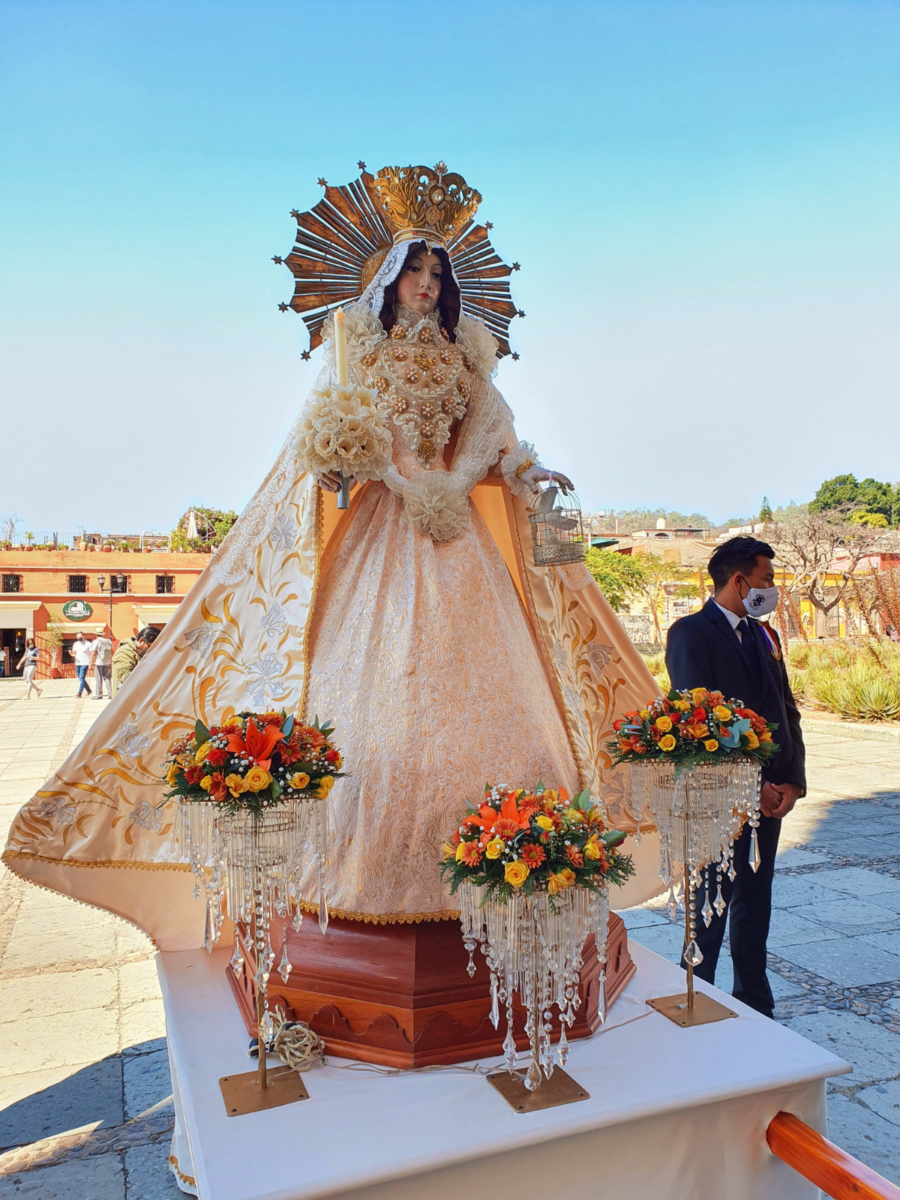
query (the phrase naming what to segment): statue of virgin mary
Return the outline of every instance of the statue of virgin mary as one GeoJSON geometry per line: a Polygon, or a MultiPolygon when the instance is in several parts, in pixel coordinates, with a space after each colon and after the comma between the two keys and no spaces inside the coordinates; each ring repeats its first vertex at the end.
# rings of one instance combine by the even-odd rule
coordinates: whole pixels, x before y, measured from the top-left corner
{"type": "MultiPolygon", "coordinates": [[[[355,921],[412,922],[456,916],[438,869],[441,842],[459,813],[491,783],[589,788],[616,827],[640,834],[620,770],[614,774],[604,747],[616,715],[653,697],[656,685],[584,565],[536,566],[530,550],[529,501],[551,474],[515,432],[512,415],[493,381],[513,315],[507,268],[489,245],[488,226],[474,224],[480,195],[442,164],[367,172],[349,186],[331,187],[310,213],[297,213],[297,244],[285,261],[296,279],[291,307],[304,314],[313,346],[326,342],[320,387],[334,379],[333,310],[345,306],[349,381],[374,389],[392,426],[392,463],[382,480],[363,483],[345,512],[335,506],[336,476],[313,477],[299,466],[296,430],[289,436],[267,478],[149,653],[69,758],[14,819],[3,861],[28,880],[118,913],[145,929],[164,950],[202,945],[204,907],[192,899],[193,878],[172,845],[173,804],[165,804],[161,768],[168,744],[201,718],[208,725],[240,710],[280,709],[333,722],[347,772],[330,793],[330,845],[325,884],[330,913],[355,921]]],[[[635,903],[658,891],[656,837],[645,837],[633,850],[638,871],[618,903],[635,903]]],[[[318,888],[310,878],[302,890],[310,908],[317,904],[318,888]]]]}

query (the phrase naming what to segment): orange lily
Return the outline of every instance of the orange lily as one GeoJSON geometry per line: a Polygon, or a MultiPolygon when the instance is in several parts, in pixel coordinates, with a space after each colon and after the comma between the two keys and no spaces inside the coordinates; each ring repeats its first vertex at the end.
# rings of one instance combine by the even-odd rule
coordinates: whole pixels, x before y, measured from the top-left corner
{"type": "Polygon", "coordinates": [[[257,765],[268,771],[271,765],[271,755],[278,741],[283,740],[284,735],[281,730],[267,724],[261,730],[256,727],[252,718],[248,718],[246,732],[243,739],[239,733],[230,733],[226,748],[233,753],[238,753],[254,759],[257,765]]]}
{"type": "Polygon", "coordinates": [[[515,792],[510,792],[500,808],[499,813],[488,805],[482,805],[477,815],[472,814],[465,818],[464,824],[479,826],[487,833],[492,832],[508,839],[521,829],[529,828],[530,812],[520,813],[517,807],[515,792]]]}

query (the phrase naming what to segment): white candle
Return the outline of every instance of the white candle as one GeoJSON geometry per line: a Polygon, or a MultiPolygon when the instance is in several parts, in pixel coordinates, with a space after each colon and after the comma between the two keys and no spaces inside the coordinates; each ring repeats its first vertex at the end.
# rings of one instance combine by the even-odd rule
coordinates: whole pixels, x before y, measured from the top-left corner
{"type": "Polygon", "coordinates": [[[349,381],[348,374],[346,339],[345,314],[342,308],[337,308],[335,315],[335,361],[338,380],[340,386],[346,387],[349,381]]]}

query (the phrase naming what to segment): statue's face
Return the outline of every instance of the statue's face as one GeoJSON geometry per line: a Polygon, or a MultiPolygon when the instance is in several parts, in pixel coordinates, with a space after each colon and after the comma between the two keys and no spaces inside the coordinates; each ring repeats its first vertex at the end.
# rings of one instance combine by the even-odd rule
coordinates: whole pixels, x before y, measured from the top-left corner
{"type": "Polygon", "coordinates": [[[434,310],[440,296],[442,267],[438,257],[426,249],[413,255],[407,262],[401,272],[397,286],[397,300],[412,311],[426,316],[434,310]]]}

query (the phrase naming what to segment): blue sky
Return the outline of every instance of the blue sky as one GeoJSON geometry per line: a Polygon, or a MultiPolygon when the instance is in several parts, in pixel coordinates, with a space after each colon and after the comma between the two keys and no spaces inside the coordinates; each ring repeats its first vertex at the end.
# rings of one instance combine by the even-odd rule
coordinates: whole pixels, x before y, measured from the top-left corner
{"type": "Polygon", "coordinates": [[[773,503],[808,498],[822,479],[845,471],[897,480],[900,281],[900,3],[662,3],[466,3],[151,2],[93,3],[0,0],[0,256],[0,388],[4,411],[0,513],[16,512],[32,530],[170,528],[189,502],[241,509],[266,473],[313,378],[300,317],[276,309],[291,293],[290,274],[270,261],[292,246],[291,208],[310,208],[321,195],[316,178],[346,183],[362,157],[370,166],[444,160],[481,191],[499,252],[522,263],[513,294],[528,316],[512,326],[519,363],[504,361],[497,380],[516,413],[520,436],[535,443],[545,462],[572,474],[585,507],[656,505],[724,517],[754,512],[765,493],[773,503]]]}

